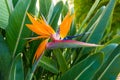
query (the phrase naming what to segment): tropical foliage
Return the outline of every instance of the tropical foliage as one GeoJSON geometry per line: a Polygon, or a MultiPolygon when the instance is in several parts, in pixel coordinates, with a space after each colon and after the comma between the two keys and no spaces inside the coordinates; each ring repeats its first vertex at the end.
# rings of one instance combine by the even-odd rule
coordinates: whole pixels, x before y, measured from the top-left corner
{"type": "Polygon", "coordinates": [[[74,0],[74,8],[70,8],[68,1],[65,2],[67,3],[63,3],[63,1],[57,1],[59,2],[55,5],[52,0],[37,0],[23,0],[1,0],[0,3],[0,59],[0,80],[43,80],[41,79],[48,80],[103,80],[115,80],[120,72],[120,67],[119,69],[120,61],[120,35],[119,30],[120,32],[119,23],[119,17],[118,13],[114,13],[119,10],[118,5],[120,1],[118,0],[108,0],[110,1],[102,0],[74,0]],[[96,47],[80,47],[77,45],[73,43],[67,43],[67,49],[65,44],[61,44],[63,45],[64,48],[60,48],[63,47],[59,45],[57,45],[57,47],[61,47],[56,49],[46,49],[40,58],[36,60],[36,64],[33,60],[36,50],[38,47],[40,43],[42,43],[43,39],[39,39],[32,41],[28,40],[32,38],[38,36],[38,35],[31,31],[26,25],[27,24],[31,24],[31,22],[27,14],[28,13],[35,18],[38,19],[43,18],[41,19],[46,20],[46,24],[49,24],[55,32],[59,29],[59,23],[63,21],[68,12],[71,12],[75,14],[74,18],[72,22],[70,30],[67,36],[72,36],[72,41],[79,41],[87,43],[98,44],[102,46],[96,47]],[[86,6],[86,1],[90,1],[89,8],[84,8],[84,4],[86,6]]]}

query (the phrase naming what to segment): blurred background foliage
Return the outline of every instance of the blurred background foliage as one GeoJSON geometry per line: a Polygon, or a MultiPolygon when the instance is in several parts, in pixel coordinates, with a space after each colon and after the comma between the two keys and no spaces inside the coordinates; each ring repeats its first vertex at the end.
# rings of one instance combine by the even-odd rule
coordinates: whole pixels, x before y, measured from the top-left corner
{"type": "MultiPolygon", "coordinates": [[[[77,16],[76,21],[78,25],[79,28],[80,25],[87,15],[89,11],[93,4],[94,4],[95,0],[74,0],[74,7],[76,14],[76,18],[77,16]]],[[[120,26],[119,28],[120,22],[120,18],[118,17],[120,13],[119,14],[120,10],[120,7],[119,9],[120,4],[120,0],[118,0],[114,10],[113,15],[112,23],[111,26],[112,24],[110,32],[109,36],[111,38],[109,39],[114,38],[112,37],[120,34],[120,26]]],[[[93,14],[95,14],[97,9],[98,9],[102,6],[105,5],[103,6],[108,5],[106,4],[110,1],[108,0],[100,0],[100,1],[97,7],[93,13],[91,17],[95,15],[93,14]]],[[[86,22],[89,22],[90,18],[89,20],[86,22]]]]}
{"type": "Polygon", "coordinates": [[[119,19],[120,11],[120,0],[66,0],[66,1],[56,0],[57,2],[55,5],[54,2],[55,0],[1,0],[0,3],[0,59],[0,80],[31,80],[29,79],[36,80],[75,80],[73,79],[80,80],[115,80],[118,75],[120,71],[119,64],[120,66],[120,22],[120,17],[119,19]],[[28,12],[39,19],[41,15],[42,16],[46,19],[47,23],[52,26],[54,30],[57,30],[61,21],[62,21],[68,11],[75,12],[75,20],[73,20],[69,34],[67,34],[71,36],[76,35],[83,33],[87,33],[88,32],[90,34],[83,35],[75,39],[86,42],[99,44],[103,45],[102,47],[94,48],[87,48],[83,47],[74,49],[72,48],[68,49],[64,49],[46,50],[40,61],[38,65],[36,65],[37,67],[34,74],[30,74],[33,68],[32,60],[35,52],[41,40],[37,40],[29,43],[26,39],[24,38],[37,36],[37,35],[29,30],[24,24],[31,23],[26,15],[26,12],[28,12]]]}

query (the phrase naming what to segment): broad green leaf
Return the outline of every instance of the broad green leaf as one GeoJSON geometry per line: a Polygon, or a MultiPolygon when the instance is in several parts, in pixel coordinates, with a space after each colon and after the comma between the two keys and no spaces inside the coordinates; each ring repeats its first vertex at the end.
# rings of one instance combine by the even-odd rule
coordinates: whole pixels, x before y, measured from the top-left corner
{"type": "Polygon", "coordinates": [[[103,6],[99,9],[98,10],[91,20],[89,22],[87,26],[84,31],[84,33],[90,33],[87,35],[85,35],[81,37],[81,41],[86,41],[86,40],[91,33],[91,29],[92,30],[94,26],[93,26],[95,22],[100,16],[103,11],[104,11],[105,7],[106,6],[103,6]]]}
{"type": "Polygon", "coordinates": [[[58,22],[60,15],[61,12],[63,7],[63,2],[61,1],[59,2],[58,2],[55,6],[53,10],[52,15],[48,21],[48,23],[52,26],[54,30],[56,30],[58,26],[58,22]]]}
{"type": "Polygon", "coordinates": [[[92,17],[84,31],[84,33],[88,33],[86,32],[90,33],[90,34],[86,35],[84,35],[81,37],[81,41],[86,41],[87,37],[91,34],[91,31],[92,30],[94,26],[93,26],[96,20],[100,17],[101,14],[105,9],[107,7],[103,6],[99,9],[98,10],[94,16],[92,17]]]}
{"type": "Polygon", "coordinates": [[[3,37],[0,35],[0,80],[8,80],[9,73],[11,64],[10,65],[11,61],[11,58],[10,53],[8,47],[5,42],[3,37]]]}
{"type": "Polygon", "coordinates": [[[120,51],[119,54],[115,56],[113,60],[111,61],[107,67],[99,77],[98,79],[100,80],[104,80],[102,79],[107,80],[116,80],[117,76],[120,72],[120,67],[119,69],[120,61],[120,51]]]}
{"type": "Polygon", "coordinates": [[[101,53],[97,53],[97,54],[90,56],[82,61],[80,62],[79,62],[70,69],[65,73],[63,74],[59,80],[91,80],[91,79],[96,72],[99,67],[101,64],[103,60],[103,54],[101,53]]]}
{"type": "Polygon", "coordinates": [[[59,72],[57,68],[57,65],[55,61],[47,57],[43,56],[42,55],[41,61],[40,59],[39,66],[40,66],[49,71],[53,73],[57,73],[56,74],[59,72]]]}
{"type": "Polygon", "coordinates": [[[63,4],[63,8],[61,16],[62,21],[66,15],[67,14],[69,10],[68,11],[69,5],[68,7],[68,3],[67,0],[65,4],[63,4]]]}
{"type": "MultiPolygon", "coordinates": [[[[93,25],[94,27],[91,32],[92,32],[89,36],[87,40],[88,43],[94,43],[98,44],[103,37],[104,31],[105,33],[106,28],[110,28],[108,27],[113,11],[117,0],[110,0],[110,1],[106,7],[105,9],[100,16],[93,25]]],[[[93,48],[85,48],[80,52],[86,54],[93,48]]],[[[80,56],[81,55],[79,55],[76,61],[79,60],[80,56]]]]}
{"type": "Polygon", "coordinates": [[[9,21],[9,22],[8,26],[6,30],[7,34],[6,33],[7,38],[6,36],[8,44],[10,48],[11,53],[14,57],[16,53],[17,54],[21,52],[24,47],[24,45],[26,41],[23,39],[29,36],[30,34],[30,30],[27,30],[29,29],[25,26],[26,22],[25,24],[26,18],[26,13],[31,5],[35,4],[31,2],[33,2],[33,0],[24,0],[26,1],[22,0],[19,0],[19,1],[16,6],[14,10],[10,16],[9,21]]]}
{"type": "Polygon", "coordinates": [[[104,6],[101,7],[101,8],[97,10],[96,14],[91,18],[85,30],[83,31],[85,32],[89,32],[90,27],[92,29],[93,26],[92,26],[95,22],[100,16],[103,11],[104,11],[106,7],[104,6]]]}
{"type": "Polygon", "coordinates": [[[10,70],[9,79],[10,80],[24,80],[24,76],[23,63],[22,58],[23,54],[21,53],[19,53],[13,60],[12,65],[10,70]]]}
{"type": "Polygon", "coordinates": [[[110,44],[101,49],[100,51],[104,52],[104,61],[106,61],[111,54],[118,45],[119,44],[116,44],[112,43],[114,44],[110,44]]]}
{"type": "Polygon", "coordinates": [[[70,30],[69,35],[73,36],[73,34],[74,36],[77,30],[76,29],[76,25],[74,24],[76,24],[74,20],[73,20],[70,30]]]}
{"type": "MultiPolygon", "coordinates": [[[[120,68],[118,66],[120,63],[120,59],[119,61],[120,57],[120,46],[119,44],[109,56],[106,60],[101,66],[94,76],[93,79],[94,80],[98,79],[101,80],[104,78],[106,80],[106,79],[109,80],[115,80],[115,79],[120,71],[120,68]]],[[[105,54],[107,54],[106,52],[105,54]]]]}
{"type": "Polygon", "coordinates": [[[19,0],[12,0],[13,6],[14,8],[16,5],[19,0]]]}
{"type": "Polygon", "coordinates": [[[49,24],[50,24],[50,20],[52,16],[54,8],[54,4],[52,2],[51,5],[49,9],[48,16],[47,14],[47,19],[46,19],[49,24]]]}
{"type": "Polygon", "coordinates": [[[36,4],[37,6],[36,2],[37,4],[37,0],[31,0],[30,6],[29,7],[28,12],[32,14],[32,15],[36,15],[38,12],[37,11],[36,4]]]}
{"type": "Polygon", "coordinates": [[[42,13],[42,14],[47,20],[48,13],[50,9],[51,3],[52,5],[52,0],[39,0],[40,7],[40,11],[38,12],[42,13]]]}
{"type": "Polygon", "coordinates": [[[11,15],[11,10],[12,6],[11,8],[10,3],[11,5],[10,0],[0,0],[0,28],[5,29],[6,29],[6,28],[8,24],[8,20],[10,13],[11,15]]]}
{"type": "Polygon", "coordinates": [[[64,57],[63,57],[62,53],[60,49],[54,49],[53,52],[56,58],[61,72],[64,73],[67,69],[68,67],[64,57]]]}
{"type": "Polygon", "coordinates": [[[93,30],[91,35],[89,37],[87,41],[88,42],[90,42],[99,43],[99,42],[102,38],[105,31],[109,22],[109,19],[111,19],[112,14],[117,0],[110,0],[110,1],[103,12],[102,13],[100,18],[98,18],[98,21],[97,19],[96,24],[93,30]]]}

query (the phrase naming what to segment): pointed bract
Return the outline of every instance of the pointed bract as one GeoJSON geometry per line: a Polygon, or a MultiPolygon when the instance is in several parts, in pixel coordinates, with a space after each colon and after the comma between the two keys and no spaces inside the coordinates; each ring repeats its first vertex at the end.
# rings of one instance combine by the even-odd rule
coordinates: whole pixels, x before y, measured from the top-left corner
{"type": "Polygon", "coordinates": [[[95,47],[100,46],[102,45],[98,45],[90,43],[81,42],[73,40],[56,40],[53,42],[49,42],[47,45],[47,49],[61,48],[73,48],[86,47],[95,47]]]}
{"type": "Polygon", "coordinates": [[[47,24],[46,23],[42,18],[40,19],[38,19],[38,20],[33,17],[28,13],[27,14],[29,18],[32,23],[33,24],[26,24],[27,27],[34,32],[39,35],[43,35],[42,36],[46,35],[51,36],[53,34],[55,34],[55,31],[47,24]]]}
{"type": "Polygon", "coordinates": [[[47,39],[43,41],[38,47],[36,51],[34,56],[33,61],[34,63],[34,60],[38,60],[43,53],[46,48],[46,47],[48,40],[49,39],[47,39]]]}

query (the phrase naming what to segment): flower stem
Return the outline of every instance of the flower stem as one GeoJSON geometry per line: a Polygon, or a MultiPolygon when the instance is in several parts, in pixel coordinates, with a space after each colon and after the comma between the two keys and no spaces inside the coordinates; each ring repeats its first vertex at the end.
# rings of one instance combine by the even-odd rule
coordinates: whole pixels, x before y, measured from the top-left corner
{"type": "Polygon", "coordinates": [[[32,69],[28,69],[30,70],[28,72],[25,80],[32,80],[32,78],[36,69],[39,62],[42,56],[42,54],[37,61],[36,60],[32,66],[32,69]]]}

